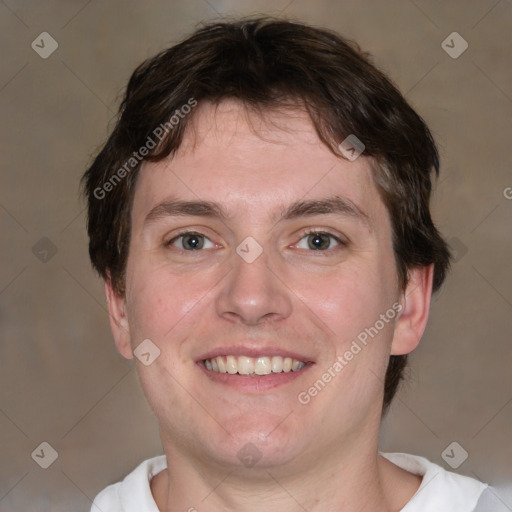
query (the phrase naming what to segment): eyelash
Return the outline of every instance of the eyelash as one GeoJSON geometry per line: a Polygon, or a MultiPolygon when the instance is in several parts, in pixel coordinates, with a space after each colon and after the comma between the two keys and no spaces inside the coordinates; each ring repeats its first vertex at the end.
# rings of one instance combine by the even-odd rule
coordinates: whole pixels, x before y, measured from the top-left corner
{"type": "MultiPolygon", "coordinates": [[[[332,238],[342,247],[346,247],[349,243],[338,236],[328,231],[316,229],[309,229],[303,233],[297,244],[303,239],[311,235],[326,235],[332,238]]],[[[184,231],[179,233],[169,240],[164,243],[164,247],[169,247],[180,238],[187,235],[196,235],[202,237],[209,240],[207,236],[199,232],[193,231],[184,231]]],[[[314,251],[312,250],[309,252],[325,252],[335,250],[337,246],[336,247],[323,250],[314,251]]],[[[185,252],[200,252],[203,250],[195,251],[186,251],[183,249],[176,248],[179,250],[185,252]]]]}

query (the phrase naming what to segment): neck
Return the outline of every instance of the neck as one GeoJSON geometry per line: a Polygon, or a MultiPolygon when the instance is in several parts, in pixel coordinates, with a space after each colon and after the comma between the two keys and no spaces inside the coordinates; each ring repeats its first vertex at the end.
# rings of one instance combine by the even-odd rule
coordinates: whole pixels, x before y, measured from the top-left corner
{"type": "Polygon", "coordinates": [[[408,473],[377,454],[377,447],[365,445],[355,445],[340,458],[340,454],[332,452],[330,456],[317,458],[316,464],[309,464],[307,468],[287,465],[263,468],[220,468],[200,462],[171,449],[165,450],[169,467],[152,480],[151,486],[154,497],[160,512],[170,512],[178,510],[208,512],[228,511],[245,512],[262,512],[272,508],[285,512],[295,512],[300,508],[313,512],[328,510],[339,510],[345,512],[357,512],[361,510],[380,512],[390,512],[402,509],[415,493],[421,482],[421,477],[408,473]]]}

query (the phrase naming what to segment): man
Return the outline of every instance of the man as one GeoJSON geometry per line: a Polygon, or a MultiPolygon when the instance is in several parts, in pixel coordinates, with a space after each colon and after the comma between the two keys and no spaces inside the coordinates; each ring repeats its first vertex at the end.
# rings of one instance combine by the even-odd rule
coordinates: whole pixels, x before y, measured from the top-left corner
{"type": "Polygon", "coordinates": [[[439,173],[439,155],[428,128],[391,83],[356,46],[330,32],[280,20],[259,19],[208,25],[177,45],[142,64],[130,79],[116,128],[84,177],[92,263],[104,280],[114,342],[123,357],[135,359],[141,386],[158,420],[165,455],[145,461],[121,482],[108,487],[97,496],[91,511],[261,511],[265,510],[451,512],[485,510],[482,500],[492,498],[484,483],[448,472],[423,458],[404,454],[382,454],[377,450],[380,422],[399,384],[407,356],[418,344],[427,323],[431,293],[442,285],[449,263],[449,250],[432,222],[429,210],[432,173],[439,173]]]}

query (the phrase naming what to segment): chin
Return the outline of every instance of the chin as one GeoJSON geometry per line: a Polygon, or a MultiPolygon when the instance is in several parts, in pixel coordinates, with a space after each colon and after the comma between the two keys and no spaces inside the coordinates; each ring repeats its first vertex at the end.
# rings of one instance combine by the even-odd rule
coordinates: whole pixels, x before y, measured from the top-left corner
{"type": "Polygon", "coordinates": [[[241,468],[262,469],[269,469],[288,464],[297,458],[308,447],[303,435],[284,427],[286,420],[280,425],[275,420],[249,424],[245,421],[240,428],[233,427],[230,431],[232,435],[227,437],[215,447],[211,446],[212,455],[224,464],[241,468]]]}

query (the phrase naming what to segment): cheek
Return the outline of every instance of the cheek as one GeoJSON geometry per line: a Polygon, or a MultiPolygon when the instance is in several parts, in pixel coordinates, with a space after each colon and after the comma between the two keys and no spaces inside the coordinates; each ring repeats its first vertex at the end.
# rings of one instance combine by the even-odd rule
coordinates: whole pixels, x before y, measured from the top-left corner
{"type": "Polygon", "coordinates": [[[341,344],[349,342],[356,337],[358,333],[374,323],[391,305],[392,298],[382,276],[374,269],[367,265],[351,265],[328,275],[316,276],[313,281],[300,278],[296,279],[295,289],[300,291],[299,295],[308,307],[324,324],[341,344]]]}
{"type": "Polygon", "coordinates": [[[128,301],[128,314],[132,339],[147,338],[153,338],[164,341],[176,334],[177,327],[187,323],[187,317],[196,316],[201,311],[207,290],[211,288],[207,276],[200,276],[173,272],[166,268],[157,267],[140,268],[137,276],[132,279],[128,301]]]}

